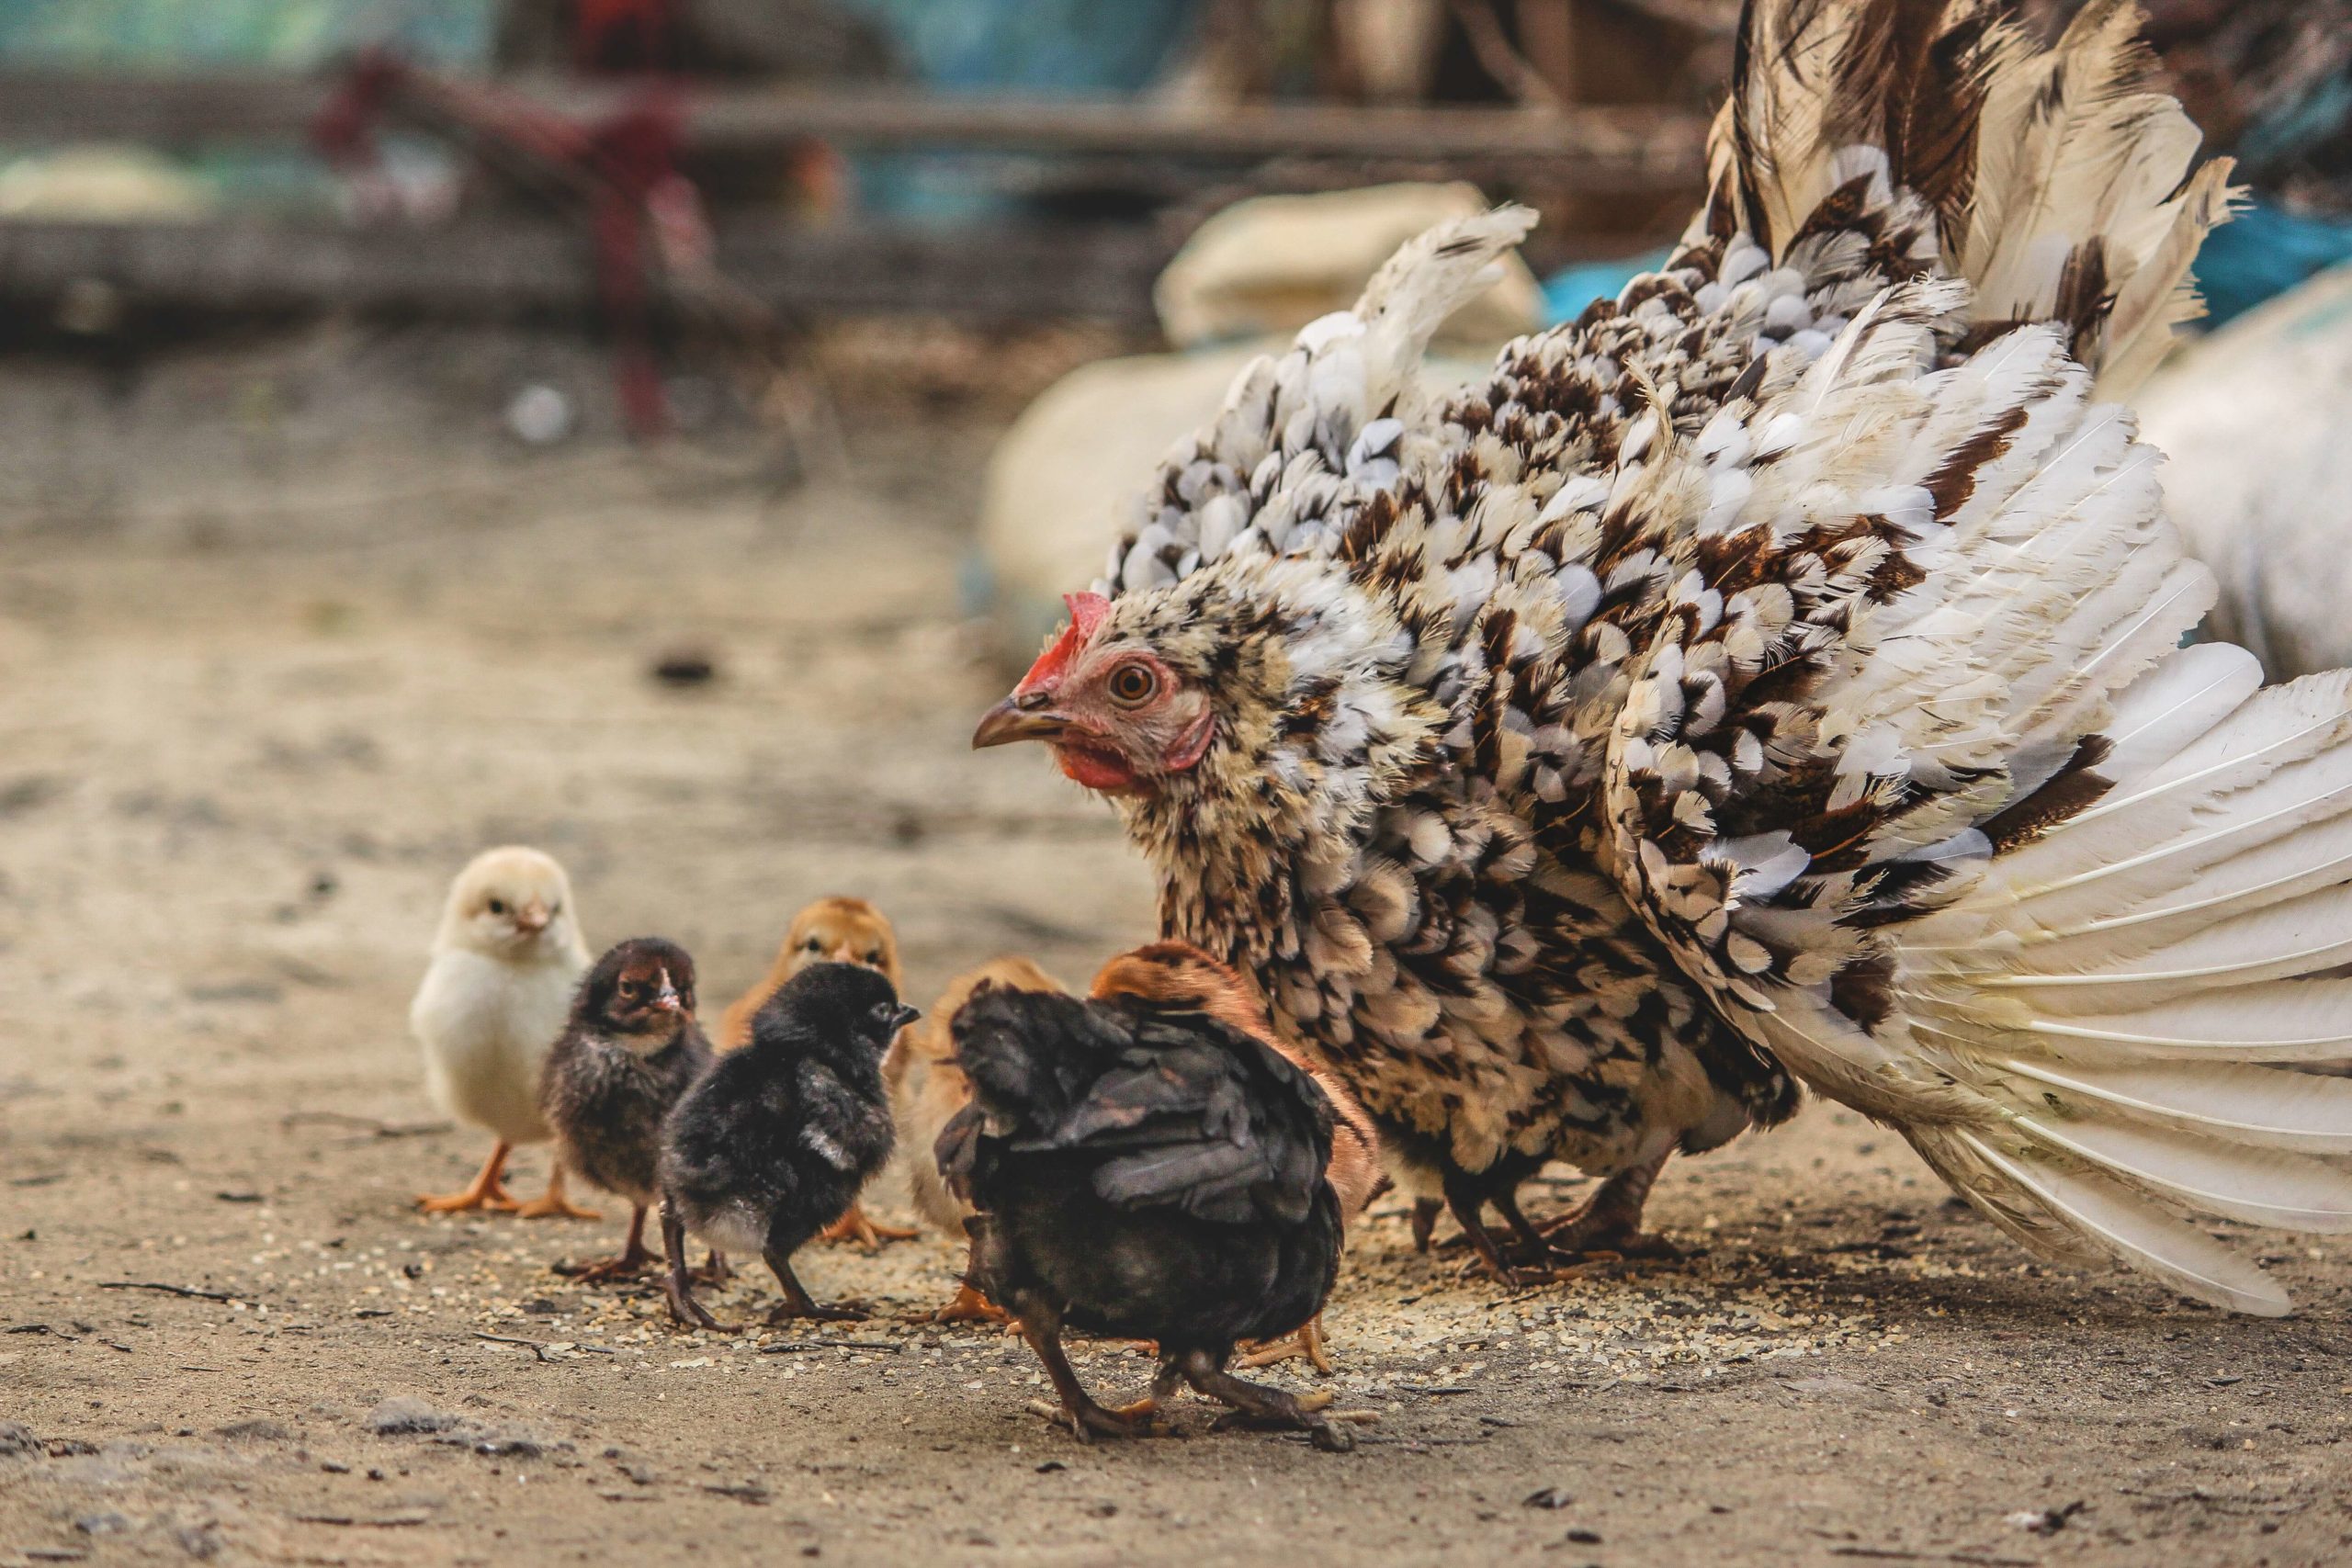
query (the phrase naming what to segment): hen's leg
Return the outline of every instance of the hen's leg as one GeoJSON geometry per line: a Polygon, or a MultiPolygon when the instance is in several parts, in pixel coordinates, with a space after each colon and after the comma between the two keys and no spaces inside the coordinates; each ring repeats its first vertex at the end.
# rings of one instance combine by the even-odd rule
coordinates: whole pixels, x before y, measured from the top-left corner
{"type": "Polygon", "coordinates": [[[586,1283],[597,1283],[614,1280],[633,1278],[660,1259],[643,1246],[643,1234],[648,1215],[648,1206],[639,1202],[634,1206],[624,1248],[619,1256],[584,1265],[560,1263],[552,1268],[555,1273],[586,1283]]]}
{"type": "Polygon", "coordinates": [[[790,1255],[771,1246],[763,1256],[786,1298],[783,1303],[770,1311],[766,1321],[771,1327],[797,1319],[825,1321],[862,1321],[869,1315],[863,1306],[850,1302],[823,1306],[814,1302],[792,1270],[790,1255]]]}
{"type": "Polygon", "coordinates": [[[1445,1205],[1442,1200],[1423,1197],[1416,1201],[1410,1218],[1411,1234],[1417,1252],[1426,1253],[1430,1251],[1436,1223],[1445,1205]]]}
{"type": "Polygon", "coordinates": [[[915,1229],[884,1224],[875,1221],[865,1213],[860,1203],[854,1201],[842,1216],[819,1233],[818,1239],[830,1243],[853,1241],[868,1251],[877,1250],[886,1241],[910,1239],[921,1234],[915,1229]]]}
{"type": "Polygon", "coordinates": [[[533,1219],[558,1217],[594,1221],[602,1217],[599,1213],[580,1208],[569,1202],[565,1195],[565,1170],[560,1156],[551,1165],[548,1187],[540,1197],[525,1203],[514,1211],[519,1218],[533,1219]]]}
{"type": "Polygon", "coordinates": [[[734,1332],[718,1321],[695,1300],[685,1259],[684,1228],[665,1202],[662,1209],[662,1224],[667,1267],[664,1287],[672,1317],[677,1324],[721,1332],[734,1332]]]}
{"type": "Polygon", "coordinates": [[[1579,1210],[1542,1228],[1552,1248],[1570,1256],[1610,1253],[1626,1257],[1679,1257],[1680,1249],[1663,1238],[1641,1230],[1643,1210],[1652,1186],[1669,1156],[1664,1152],[1651,1160],[1621,1171],[1606,1179],[1579,1210]]]}
{"type": "Polygon", "coordinates": [[[1227,1404],[1245,1418],[1284,1428],[1307,1431],[1314,1446],[1326,1451],[1343,1452],[1353,1449],[1352,1438],[1320,1413],[1331,1401],[1328,1393],[1302,1399],[1283,1391],[1251,1383],[1225,1372],[1217,1359],[1197,1349],[1186,1352],[1180,1362],[1185,1379],[1202,1394],[1227,1404]]]}
{"type": "Polygon", "coordinates": [[[503,1211],[515,1210],[517,1202],[503,1185],[503,1171],[514,1145],[501,1139],[470,1184],[458,1192],[442,1195],[420,1195],[413,1201],[425,1213],[454,1213],[486,1209],[503,1211]]]}
{"type": "Polygon", "coordinates": [[[1447,1203],[1478,1262],[1492,1278],[1509,1287],[1516,1288],[1527,1282],[1509,1263],[1495,1238],[1484,1224],[1481,1213],[1487,1196],[1472,1178],[1449,1175],[1445,1180],[1447,1203]]]}
{"type": "MultiPolygon", "coordinates": [[[[1158,1404],[1155,1397],[1114,1412],[1096,1403],[1080,1383],[1061,1346],[1059,1314],[1033,1295],[1014,1303],[1020,1332],[1042,1363],[1074,1434],[1083,1442],[1096,1436],[1125,1437],[1146,1435],[1150,1431],[1148,1418],[1158,1404]]],[[[1160,1385],[1156,1380],[1153,1392],[1157,1396],[1160,1385]]],[[[1042,1413],[1050,1407],[1037,1406],[1042,1413]]]]}
{"type": "Polygon", "coordinates": [[[1246,1369],[1257,1369],[1294,1359],[1306,1359],[1321,1376],[1332,1376],[1335,1369],[1329,1358],[1320,1327],[1319,1313],[1300,1328],[1275,1340],[1260,1342],[1238,1357],[1237,1364],[1246,1369]]]}

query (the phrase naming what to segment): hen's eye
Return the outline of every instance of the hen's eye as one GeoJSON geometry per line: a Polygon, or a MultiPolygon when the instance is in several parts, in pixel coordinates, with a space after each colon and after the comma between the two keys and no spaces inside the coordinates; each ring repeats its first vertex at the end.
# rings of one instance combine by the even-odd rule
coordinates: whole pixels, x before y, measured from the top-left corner
{"type": "Polygon", "coordinates": [[[488,902],[488,911],[494,916],[503,916],[508,912],[506,904],[503,900],[494,898],[488,902]]]}
{"type": "Polygon", "coordinates": [[[1110,674],[1107,689],[1113,700],[1124,706],[1138,706],[1149,701],[1159,691],[1159,679],[1149,666],[1137,662],[1131,662],[1120,666],[1110,674]]]}

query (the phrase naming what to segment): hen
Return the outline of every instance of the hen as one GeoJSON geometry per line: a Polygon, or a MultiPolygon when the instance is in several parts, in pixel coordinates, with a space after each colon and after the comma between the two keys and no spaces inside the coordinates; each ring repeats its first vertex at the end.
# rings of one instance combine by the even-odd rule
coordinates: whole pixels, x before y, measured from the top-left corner
{"type": "Polygon", "coordinates": [[[1252,1418],[1309,1431],[1318,1447],[1348,1447],[1315,1402],[1243,1382],[1225,1371],[1238,1342],[1293,1331],[1317,1313],[1336,1277],[1342,1225],[1339,1199],[1324,1172],[1332,1150],[1330,1105],[1308,1076],[1265,1044],[1202,1012],[1125,998],[1110,1002],[985,987],[956,1015],[952,1033],[975,1099],[941,1134],[938,1160],[953,1189],[973,1204],[974,1272],[978,1288],[1014,1314],[1080,1438],[1136,1432],[1181,1380],[1252,1418]],[[1160,1363],[1150,1400],[1121,1411],[1100,1406],[1080,1384],[1059,1342],[1063,1326],[1156,1342],[1160,1363]]]}
{"type": "Polygon", "coordinates": [[[2098,0],[2044,51],[1974,0],[1754,0],[1744,17],[1732,96],[1713,134],[1712,194],[1668,264],[1567,326],[1508,345],[1486,380],[1448,397],[1417,393],[1409,373],[1430,332],[1530,221],[1510,209],[1440,229],[1404,248],[1352,311],[1325,318],[1238,378],[1221,417],[1167,459],[1097,592],[1071,596],[1071,622],[974,740],[1047,739],[1070,778],[1113,795],[1159,876],[1162,928],[1257,976],[1277,1017],[1353,1087],[1413,1187],[1447,1201],[1492,1269],[1510,1266],[1481,1215],[1494,1203],[1528,1257],[1627,1242],[1659,1165],[1790,1114],[1800,1080],[1891,1125],[1991,1220],[2045,1258],[2124,1261],[2203,1301],[2276,1314],[2286,1294],[2194,1215],[2325,1232],[2352,1227],[2352,1180],[2311,1156],[2352,1147],[2352,1086],[2279,1069],[2352,1053],[2352,677],[2337,672],[2263,690],[2254,659],[2230,645],[2180,646],[2213,596],[2163,517],[2154,457],[2116,404],[2196,308],[2188,269],[2229,193],[2177,104],[2149,89],[2132,8],[2098,0]],[[1514,1189],[1554,1157],[1604,1179],[1587,1209],[1545,1236],[1517,1210],[1514,1189]]]}

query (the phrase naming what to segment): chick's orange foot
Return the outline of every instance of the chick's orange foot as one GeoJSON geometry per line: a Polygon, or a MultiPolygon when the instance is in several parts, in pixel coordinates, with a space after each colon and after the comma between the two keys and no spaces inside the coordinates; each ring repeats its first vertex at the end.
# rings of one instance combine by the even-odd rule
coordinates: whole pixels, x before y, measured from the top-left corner
{"type": "Polygon", "coordinates": [[[512,1145],[503,1141],[498,1144],[469,1186],[455,1193],[437,1195],[418,1195],[413,1203],[425,1213],[447,1213],[487,1210],[508,1213],[520,1207],[518,1201],[503,1183],[503,1168],[512,1151],[512,1145]]]}
{"type": "Polygon", "coordinates": [[[594,1221],[602,1218],[601,1213],[578,1207],[569,1201],[566,1195],[564,1171],[560,1162],[551,1170],[547,1189],[541,1196],[522,1204],[514,1209],[517,1217],[523,1219],[561,1218],[594,1221]]]}
{"type": "Polygon", "coordinates": [[[818,1240],[831,1243],[852,1242],[869,1251],[876,1250],[888,1242],[915,1238],[921,1233],[916,1229],[880,1224],[866,1214],[860,1204],[854,1203],[842,1216],[819,1233],[818,1240]]]}
{"type": "Polygon", "coordinates": [[[931,1321],[937,1323],[975,1322],[983,1323],[1008,1323],[1011,1315],[991,1303],[973,1286],[967,1282],[959,1286],[956,1294],[947,1303],[930,1314],[931,1321]]]}
{"type": "Polygon", "coordinates": [[[1318,1314],[1296,1330],[1277,1339],[1244,1346],[1235,1363],[1246,1369],[1255,1370],[1293,1359],[1306,1359],[1320,1376],[1333,1376],[1335,1369],[1328,1354],[1318,1314]]]}

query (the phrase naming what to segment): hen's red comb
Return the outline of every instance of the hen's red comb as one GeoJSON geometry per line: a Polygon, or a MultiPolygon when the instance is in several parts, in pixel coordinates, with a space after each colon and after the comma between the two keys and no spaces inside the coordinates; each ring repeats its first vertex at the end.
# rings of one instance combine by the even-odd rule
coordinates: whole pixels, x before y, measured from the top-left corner
{"type": "Polygon", "coordinates": [[[1069,669],[1097,631],[1110,609],[1109,600],[1091,592],[1065,594],[1064,601],[1071,620],[1057,638],[1041,654],[1015,689],[1017,694],[1055,687],[1068,673],[1069,669]]]}

